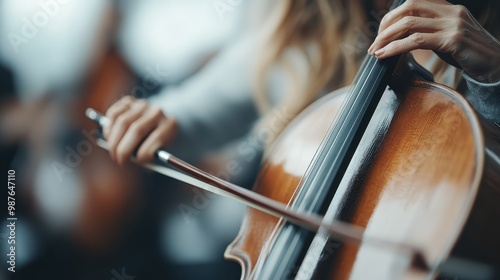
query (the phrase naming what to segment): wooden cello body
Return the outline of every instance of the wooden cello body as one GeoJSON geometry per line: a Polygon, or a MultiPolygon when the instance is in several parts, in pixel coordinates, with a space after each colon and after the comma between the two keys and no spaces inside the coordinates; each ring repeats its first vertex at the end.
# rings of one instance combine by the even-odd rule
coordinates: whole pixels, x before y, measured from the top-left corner
{"type": "MultiPolygon", "coordinates": [[[[500,129],[480,119],[462,96],[449,88],[423,80],[417,75],[408,81],[412,67],[398,67],[391,76],[390,89],[385,91],[342,177],[334,181],[327,199],[318,212],[329,220],[339,219],[366,228],[365,234],[402,242],[418,247],[430,264],[444,263],[451,255],[499,267],[500,261],[500,129]]],[[[435,269],[425,272],[412,269],[408,259],[395,252],[362,244],[356,246],[332,240],[322,232],[297,235],[296,242],[288,242],[284,235],[289,234],[292,226],[282,219],[275,218],[257,210],[249,209],[238,236],[227,249],[225,256],[240,263],[242,267],[242,279],[425,279],[437,277],[438,273],[435,269]]],[[[257,192],[302,211],[298,198],[314,198],[314,194],[303,189],[305,178],[310,172],[310,164],[315,158],[332,121],[337,118],[348,90],[342,89],[323,97],[294,119],[275,142],[266,157],[254,188],[257,192]]]]}

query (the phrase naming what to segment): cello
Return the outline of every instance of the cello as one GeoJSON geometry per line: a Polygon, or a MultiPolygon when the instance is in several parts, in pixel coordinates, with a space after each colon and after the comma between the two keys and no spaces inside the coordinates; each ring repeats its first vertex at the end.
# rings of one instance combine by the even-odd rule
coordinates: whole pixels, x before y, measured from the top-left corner
{"type": "MultiPolygon", "coordinates": [[[[432,82],[432,76],[407,55],[380,60],[368,55],[351,87],[334,92],[322,98],[302,112],[279,136],[267,154],[254,187],[255,196],[191,167],[164,151],[157,151],[158,159],[195,178],[234,196],[244,199],[257,209],[249,209],[238,236],[226,250],[225,256],[242,264],[242,279],[429,279],[440,275],[478,279],[493,279],[492,267],[500,267],[500,226],[497,218],[500,213],[500,128],[480,118],[459,93],[445,86],[432,82]],[[489,265],[470,265],[464,258],[489,265]],[[402,248],[410,248],[410,254],[402,254],[397,245],[402,248]],[[275,206],[263,197],[281,204],[275,206]],[[375,238],[385,242],[371,242],[375,238]]],[[[91,118],[100,121],[101,117],[91,113],[91,118]]]]}
{"type": "MultiPolygon", "coordinates": [[[[375,235],[417,246],[428,262],[438,264],[433,270],[425,271],[412,270],[409,259],[402,260],[402,256],[364,244],[344,244],[330,239],[327,232],[311,232],[253,209],[249,209],[238,236],[226,251],[226,257],[240,262],[244,268],[244,279],[425,279],[435,277],[438,272],[449,269],[451,276],[456,276],[459,263],[444,265],[451,255],[488,263],[495,267],[500,266],[500,225],[497,218],[500,213],[500,128],[481,119],[459,93],[447,87],[431,82],[431,76],[408,55],[389,61],[378,61],[373,57],[367,57],[352,87],[334,92],[324,97],[303,112],[289,125],[272,146],[261,168],[254,190],[301,212],[322,214],[329,221],[339,220],[365,228],[364,235],[375,235]],[[360,133],[359,126],[366,126],[366,130],[360,133]],[[377,98],[376,104],[366,104],[377,98]],[[326,120],[333,120],[330,127],[326,120]]],[[[493,279],[492,272],[484,272],[482,277],[475,272],[464,279],[493,279]]]]}

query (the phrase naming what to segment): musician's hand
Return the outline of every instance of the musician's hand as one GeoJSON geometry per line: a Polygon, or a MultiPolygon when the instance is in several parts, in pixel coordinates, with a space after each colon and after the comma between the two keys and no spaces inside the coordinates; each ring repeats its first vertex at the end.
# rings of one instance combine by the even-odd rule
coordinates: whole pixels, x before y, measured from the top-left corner
{"type": "Polygon", "coordinates": [[[108,141],[111,158],[119,164],[123,164],[137,150],[136,157],[137,161],[141,163],[149,161],[153,159],[156,150],[166,145],[175,137],[176,131],[176,124],[175,120],[166,117],[160,108],[152,106],[143,100],[135,100],[133,97],[127,96],[119,100],[108,109],[105,116],[110,119],[110,125],[104,127],[104,136],[108,141]]]}
{"type": "Polygon", "coordinates": [[[390,12],[384,17],[380,25],[379,34],[368,52],[381,59],[418,49],[426,49],[434,51],[450,64],[460,67],[473,78],[481,82],[495,82],[500,81],[500,43],[482,27],[464,6],[453,5],[443,0],[407,0],[404,4],[390,12]]]}

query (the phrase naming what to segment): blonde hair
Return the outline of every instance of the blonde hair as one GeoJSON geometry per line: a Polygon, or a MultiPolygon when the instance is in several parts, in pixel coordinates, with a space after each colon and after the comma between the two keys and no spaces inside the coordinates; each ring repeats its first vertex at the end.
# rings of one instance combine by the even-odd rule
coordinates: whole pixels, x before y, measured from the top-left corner
{"type": "Polygon", "coordinates": [[[356,36],[366,36],[359,34],[367,21],[364,9],[358,0],[291,0],[287,1],[278,1],[274,13],[270,16],[278,18],[271,30],[270,36],[266,42],[261,62],[257,67],[256,77],[255,102],[262,113],[267,113],[271,108],[267,87],[267,77],[272,67],[282,67],[291,82],[291,92],[286,92],[284,100],[280,103],[279,107],[286,107],[286,111],[296,115],[317,98],[319,93],[325,90],[337,89],[350,84],[356,74],[362,58],[366,55],[367,44],[360,46],[356,36]],[[289,60],[285,59],[286,53],[290,48],[299,53],[307,63],[306,77],[302,77],[299,72],[289,60]]]}
{"type": "MultiPolygon", "coordinates": [[[[284,93],[285,99],[274,109],[286,108],[287,112],[296,115],[317,98],[319,93],[325,90],[334,90],[351,84],[366,53],[366,49],[371,42],[358,42],[360,36],[367,37],[374,36],[370,30],[364,30],[368,26],[367,9],[363,4],[367,1],[354,0],[284,0],[277,1],[274,13],[270,15],[273,20],[268,38],[265,42],[265,49],[260,62],[256,68],[255,99],[257,106],[263,114],[269,113],[271,108],[267,86],[267,78],[272,67],[280,66],[287,74],[289,79],[292,83],[291,92],[284,93]],[[307,62],[307,74],[304,78],[289,60],[285,59],[286,51],[294,48],[307,62]]],[[[486,10],[481,3],[472,1],[478,21],[483,26],[496,38],[500,38],[500,0],[489,0],[486,10]]],[[[438,82],[442,80],[451,66],[439,58],[430,70],[438,82]]],[[[455,73],[455,89],[462,85],[461,72],[457,69],[455,73]]],[[[270,140],[274,140],[275,134],[270,140]]],[[[282,131],[278,130],[276,134],[282,131]]]]}

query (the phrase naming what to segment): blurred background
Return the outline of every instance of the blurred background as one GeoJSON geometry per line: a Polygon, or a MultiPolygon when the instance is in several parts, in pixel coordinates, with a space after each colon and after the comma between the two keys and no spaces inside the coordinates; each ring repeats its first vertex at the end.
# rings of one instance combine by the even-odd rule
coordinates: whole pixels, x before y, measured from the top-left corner
{"type": "MultiPolygon", "coordinates": [[[[156,174],[146,172],[132,164],[122,167],[115,166],[106,152],[95,145],[96,125],[85,118],[85,109],[91,107],[103,112],[122,96],[132,95],[138,98],[148,98],[182,85],[194,78],[231,44],[249,32],[246,0],[84,0],[0,0],[0,163],[3,175],[10,169],[16,170],[16,273],[7,272],[7,250],[6,209],[2,209],[1,252],[1,279],[240,279],[240,265],[222,259],[224,250],[237,234],[245,208],[234,202],[196,190],[156,174]]],[[[252,185],[255,168],[244,168],[249,172],[228,172],[225,167],[231,147],[218,147],[212,153],[188,159],[209,172],[247,187],[252,185]]]]}

